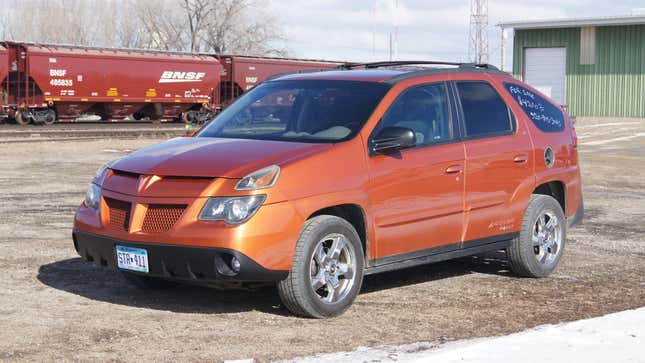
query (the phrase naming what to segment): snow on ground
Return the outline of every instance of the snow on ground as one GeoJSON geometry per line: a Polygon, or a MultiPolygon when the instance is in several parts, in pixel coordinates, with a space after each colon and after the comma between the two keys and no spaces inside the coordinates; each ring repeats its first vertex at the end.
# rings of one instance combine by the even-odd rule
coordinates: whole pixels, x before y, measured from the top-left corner
{"type": "Polygon", "coordinates": [[[632,140],[632,139],[645,136],[645,133],[637,133],[632,135],[615,138],[603,140],[598,140],[586,142],[581,142],[581,145],[602,145],[616,142],[632,140]]]}
{"type": "Polygon", "coordinates": [[[546,325],[506,336],[458,341],[441,345],[430,343],[421,343],[399,346],[386,346],[374,348],[359,348],[355,351],[334,353],[298,358],[288,362],[326,363],[339,362],[420,362],[429,363],[438,362],[445,363],[458,362],[462,363],[475,362],[489,363],[508,362],[572,363],[579,362],[645,362],[645,307],[634,310],[630,310],[590,319],[555,325],[546,325]]]}

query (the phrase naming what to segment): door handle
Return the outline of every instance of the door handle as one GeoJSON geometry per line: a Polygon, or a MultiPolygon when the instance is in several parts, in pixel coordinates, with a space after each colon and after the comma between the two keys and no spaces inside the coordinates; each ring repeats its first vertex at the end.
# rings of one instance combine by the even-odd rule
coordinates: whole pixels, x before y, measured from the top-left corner
{"type": "Polygon", "coordinates": [[[452,165],[448,167],[447,167],[445,171],[446,174],[453,174],[460,173],[463,171],[463,167],[460,165],[452,165]]]}
{"type": "Polygon", "coordinates": [[[521,155],[517,155],[513,158],[513,162],[516,163],[524,163],[528,161],[528,155],[526,154],[519,154],[521,155]]]}

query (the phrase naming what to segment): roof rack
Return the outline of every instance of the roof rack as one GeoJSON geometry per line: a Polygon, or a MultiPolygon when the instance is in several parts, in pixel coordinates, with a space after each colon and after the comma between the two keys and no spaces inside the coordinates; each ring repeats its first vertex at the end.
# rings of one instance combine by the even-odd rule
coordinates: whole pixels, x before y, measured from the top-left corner
{"type": "Polygon", "coordinates": [[[460,68],[478,68],[494,70],[499,70],[495,66],[488,64],[454,62],[438,61],[383,61],[379,62],[359,63],[352,63],[350,62],[341,64],[335,68],[337,69],[348,70],[362,67],[366,69],[371,69],[383,67],[403,66],[410,65],[439,65],[456,66],[460,68]]]}
{"type": "Polygon", "coordinates": [[[333,68],[317,69],[310,69],[286,72],[270,76],[264,81],[270,81],[284,76],[296,74],[335,71],[340,71],[351,70],[356,68],[369,69],[375,69],[381,67],[390,67],[412,65],[439,65],[456,66],[457,68],[430,67],[418,69],[395,76],[385,81],[387,83],[393,84],[403,80],[418,76],[451,73],[455,72],[464,73],[489,73],[510,76],[510,74],[500,70],[496,67],[490,64],[470,63],[435,61],[382,61],[380,62],[361,63],[353,62],[349,62],[341,64],[333,68]]]}
{"type": "Polygon", "coordinates": [[[319,69],[306,69],[291,71],[274,74],[267,77],[264,81],[269,81],[285,76],[297,74],[312,73],[323,72],[331,70],[334,70],[335,68],[324,68],[319,69]]]}

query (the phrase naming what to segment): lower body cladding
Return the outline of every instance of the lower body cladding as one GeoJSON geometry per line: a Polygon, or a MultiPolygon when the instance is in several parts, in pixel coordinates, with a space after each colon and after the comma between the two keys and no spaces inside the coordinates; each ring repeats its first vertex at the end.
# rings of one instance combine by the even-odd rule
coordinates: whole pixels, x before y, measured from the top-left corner
{"type": "Polygon", "coordinates": [[[119,269],[126,272],[167,279],[206,284],[231,284],[262,282],[273,282],[285,279],[288,275],[288,271],[266,269],[245,255],[237,251],[221,248],[199,247],[125,241],[76,230],[73,233],[74,247],[81,257],[105,267],[119,269]],[[117,256],[117,247],[140,250],[145,250],[145,269],[141,271],[120,268],[117,256]]]}

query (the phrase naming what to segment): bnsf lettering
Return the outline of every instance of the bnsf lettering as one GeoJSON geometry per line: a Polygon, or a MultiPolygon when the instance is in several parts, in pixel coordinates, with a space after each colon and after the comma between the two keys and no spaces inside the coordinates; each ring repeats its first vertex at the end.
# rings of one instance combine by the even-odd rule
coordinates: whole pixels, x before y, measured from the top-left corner
{"type": "Polygon", "coordinates": [[[64,77],[66,74],[66,70],[62,69],[50,69],[50,76],[53,77],[64,77]]]}
{"type": "Polygon", "coordinates": [[[199,82],[207,75],[203,72],[191,72],[169,71],[164,71],[159,79],[159,83],[168,83],[191,82],[199,82]]]}

